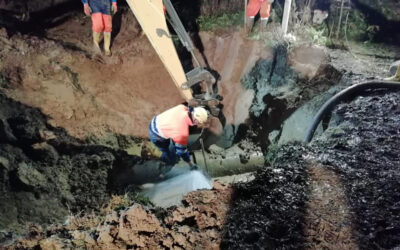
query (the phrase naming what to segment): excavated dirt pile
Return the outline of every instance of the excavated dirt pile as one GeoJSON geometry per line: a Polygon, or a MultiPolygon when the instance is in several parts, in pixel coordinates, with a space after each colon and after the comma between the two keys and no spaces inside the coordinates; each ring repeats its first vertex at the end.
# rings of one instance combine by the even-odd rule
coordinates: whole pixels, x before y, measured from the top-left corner
{"type": "Polygon", "coordinates": [[[345,191],[346,196],[353,215],[352,219],[355,230],[354,235],[358,240],[359,246],[364,249],[371,249],[375,248],[390,249],[400,246],[400,170],[400,92],[389,93],[385,92],[371,92],[364,97],[360,97],[348,105],[344,104],[340,105],[336,111],[341,121],[340,126],[331,128],[320,138],[315,141],[312,148],[317,161],[325,165],[339,176],[345,191]]]}
{"type": "Polygon", "coordinates": [[[226,226],[226,231],[222,244],[223,248],[234,249],[242,249],[256,247],[271,249],[298,249],[304,247],[316,249],[342,247],[346,249],[353,249],[358,247],[362,249],[392,249],[400,244],[399,196],[400,166],[399,148],[400,142],[400,93],[373,92],[364,97],[360,97],[349,104],[343,104],[338,107],[335,113],[339,116],[340,124],[329,129],[309,147],[297,145],[284,145],[276,154],[275,162],[258,172],[254,181],[236,186],[226,226]]]}
{"type": "MultiPolygon", "coordinates": [[[[10,239],[2,245],[7,249],[35,248],[46,249],[60,249],[64,248],[71,249],[80,248],[93,249],[194,249],[199,247],[203,249],[218,249],[226,215],[229,210],[230,199],[233,189],[215,182],[213,190],[198,191],[188,194],[183,201],[185,206],[175,207],[165,210],[135,203],[127,206],[117,206],[111,201],[105,210],[110,213],[99,216],[87,215],[70,217],[66,226],[60,225],[54,225],[44,229],[32,225],[26,237],[16,239],[10,239]]],[[[118,198],[113,200],[118,202],[118,198]]]]}
{"type": "Polygon", "coordinates": [[[49,223],[62,220],[66,215],[80,211],[98,210],[102,204],[108,201],[111,192],[117,192],[118,185],[113,180],[113,175],[139,161],[139,157],[127,155],[124,151],[118,151],[98,145],[89,145],[68,135],[63,129],[50,126],[47,122],[48,118],[38,110],[27,106],[8,98],[0,91],[0,208],[1,212],[0,223],[0,228],[18,231],[25,226],[24,222],[49,223]]]}
{"type": "Polygon", "coordinates": [[[306,167],[302,156],[306,150],[300,146],[291,146],[283,149],[278,155],[278,162],[257,172],[255,180],[249,183],[237,185],[234,190],[232,207],[229,213],[227,223],[225,227],[226,231],[222,243],[222,248],[233,249],[247,249],[252,248],[271,249],[284,248],[298,249],[302,247],[304,241],[302,235],[302,224],[305,214],[305,203],[307,196],[307,176],[306,167]]]}

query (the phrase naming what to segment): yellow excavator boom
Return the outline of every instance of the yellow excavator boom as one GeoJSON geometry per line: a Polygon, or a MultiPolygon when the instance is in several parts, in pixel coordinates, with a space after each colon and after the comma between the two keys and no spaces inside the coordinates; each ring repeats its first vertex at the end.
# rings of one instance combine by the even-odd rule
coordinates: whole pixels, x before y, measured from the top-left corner
{"type": "Polygon", "coordinates": [[[193,96],[190,88],[183,89],[182,86],[188,82],[181,63],[178,56],[169,31],[167,26],[165,14],[162,0],[126,0],[149,40],[159,56],[165,67],[169,73],[183,98],[187,101],[193,100],[193,96]]]}

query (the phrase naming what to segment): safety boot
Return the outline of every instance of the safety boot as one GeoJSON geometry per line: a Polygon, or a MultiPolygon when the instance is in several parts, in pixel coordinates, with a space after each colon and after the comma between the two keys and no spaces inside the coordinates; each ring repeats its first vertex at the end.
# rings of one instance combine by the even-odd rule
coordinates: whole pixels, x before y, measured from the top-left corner
{"type": "Polygon", "coordinates": [[[262,18],[260,21],[260,32],[261,34],[265,34],[267,28],[268,18],[262,18]]]}
{"type": "Polygon", "coordinates": [[[391,81],[400,81],[400,64],[397,68],[397,70],[395,74],[396,75],[391,76],[393,77],[384,78],[384,80],[391,81]]]}
{"type": "Polygon", "coordinates": [[[101,53],[100,44],[99,46],[101,33],[95,32],[93,30],[93,38],[94,48],[96,53],[101,53]]]}
{"type": "Polygon", "coordinates": [[[104,32],[104,47],[105,55],[107,56],[111,56],[110,46],[111,40],[111,33],[109,32],[104,32]]]}
{"type": "Polygon", "coordinates": [[[245,32],[248,36],[251,33],[253,25],[254,25],[254,21],[255,17],[246,17],[246,23],[245,32]]]}

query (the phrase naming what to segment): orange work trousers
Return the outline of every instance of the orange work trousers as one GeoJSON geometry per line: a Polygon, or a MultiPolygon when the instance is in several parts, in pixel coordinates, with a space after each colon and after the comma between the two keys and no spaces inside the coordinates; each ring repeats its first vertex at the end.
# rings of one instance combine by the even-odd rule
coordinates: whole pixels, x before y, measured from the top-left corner
{"type": "Polygon", "coordinates": [[[263,0],[265,1],[259,0],[249,0],[249,4],[247,6],[246,16],[249,17],[254,17],[256,16],[258,12],[260,12],[260,16],[262,19],[267,18],[269,18],[270,14],[271,4],[268,3],[268,0],[263,0]]]}
{"type": "Polygon", "coordinates": [[[112,29],[112,19],[111,15],[108,15],[100,13],[94,13],[91,15],[92,21],[92,30],[98,33],[105,32],[111,33],[112,29]]]}

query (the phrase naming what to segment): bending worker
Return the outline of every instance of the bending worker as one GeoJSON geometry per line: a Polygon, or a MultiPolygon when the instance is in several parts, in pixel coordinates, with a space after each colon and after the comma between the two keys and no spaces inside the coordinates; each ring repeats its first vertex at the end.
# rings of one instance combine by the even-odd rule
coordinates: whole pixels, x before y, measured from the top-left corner
{"type": "Polygon", "coordinates": [[[246,33],[250,33],[252,28],[254,24],[255,16],[256,16],[259,11],[260,13],[260,19],[261,17],[260,26],[260,32],[264,32],[266,28],[270,15],[271,5],[274,1],[275,0],[249,0],[249,4],[247,5],[246,16],[246,33]]]}
{"type": "Polygon", "coordinates": [[[115,14],[117,11],[117,0],[81,0],[84,5],[84,12],[87,16],[91,16],[92,21],[93,39],[94,45],[97,52],[102,52],[99,45],[101,33],[103,33],[104,37],[104,47],[105,55],[109,56],[111,55],[110,46],[111,40],[112,22],[112,18],[111,14],[115,14]]]}
{"type": "Polygon", "coordinates": [[[171,167],[176,164],[181,157],[186,162],[187,162],[191,168],[196,168],[196,165],[191,161],[189,152],[187,148],[189,133],[189,127],[192,126],[206,123],[208,118],[208,112],[202,107],[189,108],[182,104],[181,104],[167,110],[153,118],[149,126],[149,139],[162,151],[161,160],[171,167]]]}

